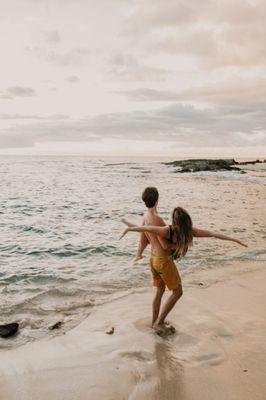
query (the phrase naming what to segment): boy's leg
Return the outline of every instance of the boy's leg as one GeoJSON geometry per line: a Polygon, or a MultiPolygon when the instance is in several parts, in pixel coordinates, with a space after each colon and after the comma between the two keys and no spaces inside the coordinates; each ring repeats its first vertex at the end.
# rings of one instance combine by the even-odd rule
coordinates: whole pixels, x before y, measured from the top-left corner
{"type": "Polygon", "coordinates": [[[156,326],[157,325],[163,324],[166,317],[172,309],[176,303],[182,295],[183,294],[182,285],[180,284],[177,288],[172,291],[172,293],[165,304],[161,313],[159,317],[156,322],[156,326]]]}
{"type": "Polygon", "coordinates": [[[162,278],[169,290],[172,290],[172,294],[170,296],[167,300],[155,324],[154,325],[158,327],[158,325],[163,325],[166,317],[173,308],[176,303],[183,294],[182,287],[181,279],[179,273],[173,260],[170,256],[163,262],[162,271],[162,278]]]}
{"type": "Polygon", "coordinates": [[[165,285],[160,285],[162,286],[157,287],[156,293],[153,301],[152,308],[153,312],[152,321],[152,326],[157,319],[159,314],[161,302],[161,300],[165,290],[165,285]]]}

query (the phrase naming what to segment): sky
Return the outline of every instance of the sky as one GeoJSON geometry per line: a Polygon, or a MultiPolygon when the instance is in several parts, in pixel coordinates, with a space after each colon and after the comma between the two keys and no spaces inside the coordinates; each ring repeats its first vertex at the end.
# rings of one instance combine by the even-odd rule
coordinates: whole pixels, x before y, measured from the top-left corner
{"type": "Polygon", "coordinates": [[[102,156],[226,157],[266,157],[266,0],[28,0],[0,0],[0,154],[76,154],[102,156]]]}

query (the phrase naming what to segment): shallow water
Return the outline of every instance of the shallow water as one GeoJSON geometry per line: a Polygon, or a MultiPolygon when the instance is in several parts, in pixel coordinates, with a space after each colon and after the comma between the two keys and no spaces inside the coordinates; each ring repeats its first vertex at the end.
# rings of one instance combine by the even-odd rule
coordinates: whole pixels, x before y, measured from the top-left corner
{"type": "Polygon", "coordinates": [[[211,239],[197,239],[189,253],[179,264],[181,273],[188,273],[197,268],[209,268],[215,264],[223,265],[234,260],[266,260],[265,240],[266,236],[265,227],[266,173],[265,164],[256,165],[246,174],[231,172],[184,174],[175,173],[173,168],[153,159],[131,159],[127,160],[97,159],[82,157],[9,157],[0,157],[0,299],[1,309],[0,322],[18,321],[21,325],[20,335],[10,340],[0,339],[0,347],[12,347],[46,335],[53,335],[73,327],[85,318],[95,306],[151,284],[147,257],[141,262],[133,266],[132,260],[136,251],[138,236],[132,233],[122,240],[118,241],[119,234],[123,227],[119,221],[122,216],[139,223],[144,209],[140,196],[145,186],[157,186],[160,193],[160,204],[159,211],[169,224],[170,209],[177,205],[183,206],[190,212],[195,226],[226,233],[249,243],[247,249],[228,242],[211,239]],[[49,331],[47,327],[59,320],[63,321],[63,327],[58,331],[49,331]]]}

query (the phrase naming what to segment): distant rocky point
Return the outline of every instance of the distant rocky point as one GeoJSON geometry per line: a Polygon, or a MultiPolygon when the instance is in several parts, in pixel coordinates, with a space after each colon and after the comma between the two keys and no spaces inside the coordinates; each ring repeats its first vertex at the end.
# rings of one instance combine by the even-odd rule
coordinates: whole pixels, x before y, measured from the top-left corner
{"type": "Polygon", "coordinates": [[[180,168],[174,171],[175,172],[184,173],[188,172],[211,171],[238,171],[242,173],[246,173],[240,168],[236,165],[241,165],[261,163],[265,162],[266,160],[262,161],[258,160],[254,161],[243,162],[239,163],[233,159],[190,159],[186,160],[182,160],[164,163],[163,164],[180,168]]]}
{"type": "Polygon", "coordinates": [[[259,163],[266,163],[266,160],[257,160],[253,161],[247,161],[239,163],[237,164],[244,165],[251,164],[253,165],[259,163]]]}

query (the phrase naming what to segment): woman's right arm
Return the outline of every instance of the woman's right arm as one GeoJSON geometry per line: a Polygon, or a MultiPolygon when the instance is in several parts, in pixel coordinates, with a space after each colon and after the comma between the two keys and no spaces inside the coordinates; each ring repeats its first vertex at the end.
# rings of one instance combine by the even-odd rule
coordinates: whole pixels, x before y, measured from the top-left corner
{"type": "Polygon", "coordinates": [[[131,222],[124,218],[122,218],[121,221],[123,223],[129,227],[137,226],[137,225],[131,222]]]}

